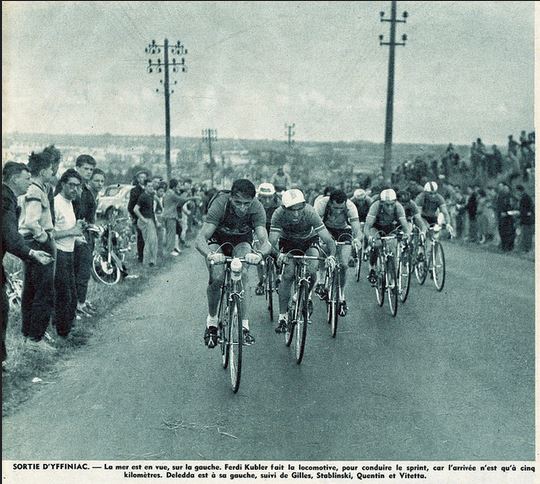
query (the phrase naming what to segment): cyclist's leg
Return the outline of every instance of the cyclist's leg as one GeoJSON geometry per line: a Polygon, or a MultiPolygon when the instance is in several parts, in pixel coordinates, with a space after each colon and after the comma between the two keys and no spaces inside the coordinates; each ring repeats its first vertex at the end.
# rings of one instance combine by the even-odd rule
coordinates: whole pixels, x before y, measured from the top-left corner
{"type": "MultiPolygon", "coordinates": [[[[234,257],[242,258],[252,251],[252,245],[248,242],[240,242],[234,246],[233,253],[234,257]]],[[[248,304],[247,305],[248,297],[242,297],[239,302],[242,318],[242,325],[244,329],[249,331],[248,304]]],[[[242,280],[243,286],[246,290],[248,286],[249,282],[249,270],[250,266],[248,264],[244,264],[244,267],[242,273],[242,280]]]]}
{"type": "Polygon", "coordinates": [[[369,262],[370,270],[368,275],[368,279],[373,285],[376,277],[375,274],[375,268],[379,250],[381,243],[379,233],[377,228],[370,228],[369,235],[371,239],[369,253],[369,262]]]}
{"type": "MultiPolygon", "coordinates": [[[[217,314],[221,286],[223,279],[224,270],[222,266],[210,266],[207,261],[207,266],[209,273],[209,282],[207,288],[208,312],[210,318],[215,318],[217,314]]],[[[222,253],[223,251],[218,244],[209,244],[209,247],[212,252],[218,252],[222,253]]]]}
{"type": "MultiPolygon", "coordinates": [[[[315,260],[309,260],[308,263],[308,270],[310,274],[310,278],[309,293],[310,295],[317,281],[317,270],[319,265],[319,261],[315,260]]],[[[319,249],[315,246],[310,246],[305,252],[306,255],[311,256],[319,256],[319,249]]]]}
{"type": "Polygon", "coordinates": [[[340,278],[342,293],[344,298],[344,291],[346,284],[346,280],[348,265],[349,258],[351,257],[352,247],[353,246],[350,244],[339,246],[341,251],[340,258],[340,267],[341,271],[340,278]]]}

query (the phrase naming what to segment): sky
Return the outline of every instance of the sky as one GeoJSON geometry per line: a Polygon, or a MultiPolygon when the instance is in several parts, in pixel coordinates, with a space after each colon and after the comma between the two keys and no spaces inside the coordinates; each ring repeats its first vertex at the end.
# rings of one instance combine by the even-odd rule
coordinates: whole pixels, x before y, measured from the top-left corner
{"type": "MultiPolygon", "coordinates": [[[[390,15],[390,1],[359,2],[3,2],[2,15],[2,111],[3,131],[60,134],[120,134],[143,135],[164,133],[164,98],[158,73],[148,73],[146,47],[153,38],[159,43],[181,41],[187,50],[187,72],[170,75],[177,83],[171,98],[171,131],[173,136],[200,136],[202,128],[214,128],[220,138],[285,139],[285,123],[295,123],[296,141],[384,141],[388,59],[388,47],[379,46],[379,33],[388,41],[390,23],[380,21],[379,11],[390,15]]],[[[504,143],[508,134],[534,129],[534,2],[468,2],[398,1],[398,19],[406,9],[408,22],[396,25],[398,38],[407,33],[406,47],[396,46],[394,142],[469,144],[479,136],[487,143],[504,143]]]]}

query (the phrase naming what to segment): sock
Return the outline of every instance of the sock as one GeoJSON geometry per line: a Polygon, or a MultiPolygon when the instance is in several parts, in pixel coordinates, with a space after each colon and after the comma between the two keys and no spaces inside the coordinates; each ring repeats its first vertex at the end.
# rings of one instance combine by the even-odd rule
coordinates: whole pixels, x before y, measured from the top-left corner
{"type": "Polygon", "coordinates": [[[207,327],[208,327],[212,326],[217,327],[217,316],[212,316],[208,315],[207,318],[207,327]]]}
{"type": "Polygon", "coordinates": [[[284,314],[279,314],[278,318],[279,320],[283,320],[287,321],[288,319],[288,314],[286,313],[284,314]]]}
{"type": "Polygon", "coordinates": [[[242,322],[242,326],[243,328],[248,330],[249,332],[249,320],[247,319],[243,319],[242,322]]]}

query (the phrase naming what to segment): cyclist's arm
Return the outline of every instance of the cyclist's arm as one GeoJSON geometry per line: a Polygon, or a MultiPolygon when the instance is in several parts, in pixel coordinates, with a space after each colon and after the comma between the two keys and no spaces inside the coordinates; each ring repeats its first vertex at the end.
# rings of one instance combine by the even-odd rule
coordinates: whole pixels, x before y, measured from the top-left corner
{"type": "Polygon", "coordinates": [[[421,213],[418,213],[413,216],[413,220],[422,232],[426,232],[428,228],[427,225],[424,220],[420,214],[421,213]]]}
{"type": "Polygon", "coordinates": [[[439,206],[440,211],[442,212],[445,218],[445,222],[446,224],[450,224],[451,220],[449,214],[446,204],[447,203],[443,203],[443,204],[439,206]]]}
{"type": "Polygon", "coordinates": [[[199,232],[196,239],[196,249],[206,258],[211,252],[207,242],[213,235],[217,227],[216,225],[206,222],[205,222],[199,232]]]}
{"type": "Polygon", "coordinates": [[[350,222],[352,228],[353,234],[354,237],[359,239],[361,237],[362,233],[362,229],[359,220],[355,220],[350,222]]]}
{"type": "Polygon", "coordinates": [[[408,236],[410,236],[411,232],[409,224],[405,216],[401,217],[399,217],[399,221],[404,233],[408,236]]]}
{"type": "Polygon", "coordinates": [[[318,232],[318,235],[325,244],[326,246],[329,250],[329,255],[334,256],[335,256],[336,252],[336,247],[334,239],[326,228],[324,228],[318,232]]]}
{"type": "Polygon", "coordinates": [[[269,235],[269,242],[274,253],[279,253],[279,249],[278,242],[281,235],[281,230],[277,228],[273,227],[272,226],[269,235]]]}
{"type": "Polygon", "coordinates": [[[259,250],[262,256],[266,256],[271,252],[272,248],[268,239],[268,235],[265,226],[257,226],[255,229],[255,234],[259,242],[259,250]]]}

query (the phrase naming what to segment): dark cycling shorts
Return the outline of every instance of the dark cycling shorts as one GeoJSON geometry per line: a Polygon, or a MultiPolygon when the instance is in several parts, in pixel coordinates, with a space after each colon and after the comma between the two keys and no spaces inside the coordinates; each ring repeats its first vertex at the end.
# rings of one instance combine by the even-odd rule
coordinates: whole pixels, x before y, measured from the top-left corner
{"type": "Polygon", "coordinates": [[[252,244],[253,240],[252,234],[249,234],[237,236],[225,236],[219,233],[214,233],[214,235],[206,242],[210,245],[211,244],[223,245],[222,250],[223,254],[227,257],[232,257],[234,248],[237,245],[241,243],[247,243],[252,244]]]}
{"type": "Polygon", "coordinates": [[[438,223],[438,217],[436,216],[430,216],[422,215],[422,218],[426,221],[428,225],[434,225],[438,223]]]}
{"type": "Polygon", "coordinates": [[[388,225],[390,226],[374,224],[373,227],[375,229],[379,232],[382,232],[384,236],[385,235],[390,235],[396,228],[396,226],[394,225],[388,225]]]}
{"type": "Polygon", "coordinates": [[[345,244],[351,244],[352,242],[352,230],[351,228],[339,229],[331,228],[327,227],[328,230],[330,234],[331,234],[335,241],[347,243],[345,244]]]}
{"type": "Polygon", "coordinates": [[[316,236],[309,239],[296,239],[296,240],[280,238],[279,241],[279,247],[281,251],[285,252],[289,252],[293,250],[297,250],[301,251],[305,253],[310,247],[317,247],[317,245],[320,237],[316,236]]]}

